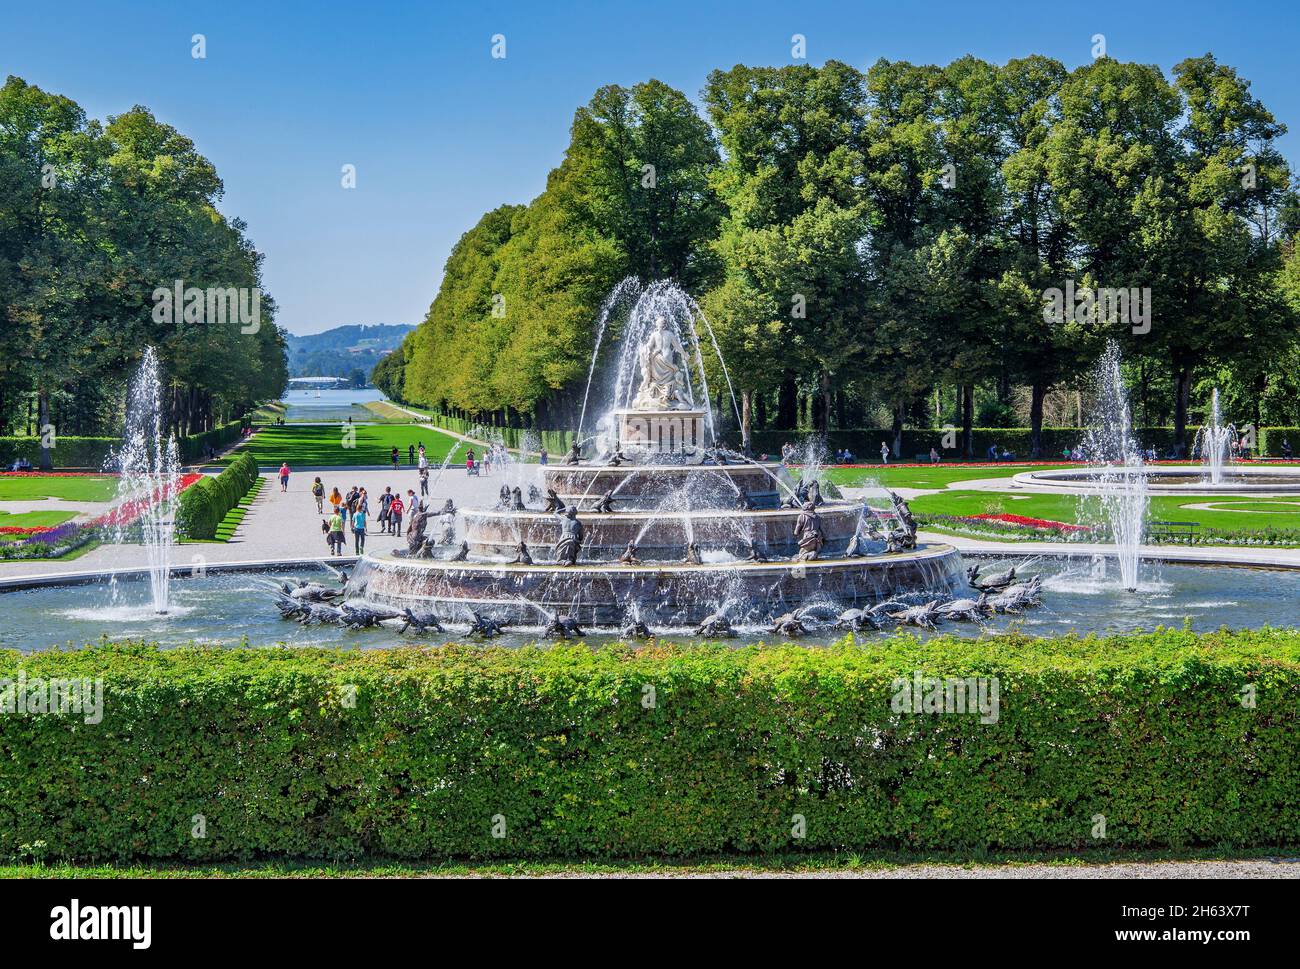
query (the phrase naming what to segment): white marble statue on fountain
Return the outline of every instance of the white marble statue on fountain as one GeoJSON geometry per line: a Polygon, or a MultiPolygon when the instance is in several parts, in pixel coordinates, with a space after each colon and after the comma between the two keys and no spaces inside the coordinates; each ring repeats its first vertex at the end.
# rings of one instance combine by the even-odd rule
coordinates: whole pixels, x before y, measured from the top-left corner
{"type": "Polygon", "coordinates": [[[687,356],[680,340],[663,315],[655,318],[654,328],[640,348],[639,353],[641,381],[632,406],[639,410],[691,410],[694,406],[687,374],[687,356]]]}

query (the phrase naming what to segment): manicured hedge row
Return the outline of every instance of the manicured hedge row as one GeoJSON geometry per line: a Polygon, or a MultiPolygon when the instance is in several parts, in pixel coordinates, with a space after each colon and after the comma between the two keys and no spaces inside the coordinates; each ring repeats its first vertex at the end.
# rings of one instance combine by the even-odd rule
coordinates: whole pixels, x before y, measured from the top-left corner
{"type": "MultiPolygon", "coordinates": [[[[85,468],[96,470],[103,468],[110,455],[111,450],[120,446],[120,439],[107,437],[89,437],[55,436],[51,459],[55,468],[85,468]]],[[[41,467],[41,437],[22,437],[6,436],[0,438],[0,461],[6,469],[14,459],[25,458],[36,468],[41,467]]]]}
{"type": "Polygon", "coordinates": [[[140,643],[28,655],[0,650],[0,678],[103,678],[102,721],[87,724],[83,715],[0,715],[0,856],[42,840],[48,860],[247,859],[259,856],[448,858],[629,856],[843,849],[1011,849],[1294,844],[1300,834],[1300,632],[1199,635],[1175,631],[1114,639],[894,639],[826,648],[614,647],[329,650],[286,648],[160,650],[140,643]],[[895,711],[899,684],[918,676],[997,677],[997,722],[971,714],[895,711]]]}
{"type": "Polygon", "coordinates": [[[238,440],[245,420],[232,421],[201,433],[180,438],[179,447],[181,459],[186,462],[207,460],[207,446],[219,450],[238,440]]]}
{"type": "Polygon", "coordinates": [[[258,466],[251,453],[242,452],[217,476],[206,476],[181,493],[177,523],[183,535],[191,539],[210,539],[215,536],[217,528],[225,516],[248,491],[258,476],[258,466]]]}
{"type": "Polygon", "coordinates": [[[1257,438],[1259,454],[1275,457],[1281,457],[1283,441],[1289,443],[1293,456],[1300,456],[1300,427],[1279,426],[1261,428],[1257,438]]]}
{"type": "MultiPolygon", "coordinates": [[[[526,438],[529,449],[535,449],[539,442],[552,456],[565,454],[571,446],[575,436],[573,431],[532,430],[504,427],[493,427],[487,430],[492,438],[499,436],[507,448],[519,449],[525,446],[526,438]]],[[[425,414],[433,425],[471,437],[482,438],[486,427],[480,422],[471,421],[436,412],[429,411],[425,414]]]]}
{"type": "MultiPolygon", "coordinates": [[[[834,451],[847,447],[859,458],[866,461],[879,461],[881,442],[893,445],[893,432],[891,428],[831,430],[826,436],[828,449],[834,451]]],[[[1028,459],[1031,453],[1031,431],[1027,428],[976,428],[971,429],[974,458],[984,460],[991,445],[1012,453],[1019,459],[1028,459]]],[[[891,460],[911,461],[921,455],[927,456],[933,446],[946,461],[960,457],[960,431],[953,431],[956,447],[944,448],[946,430],[907,428],[903,430],[901,454],[891,456],[891,460]]],[[[1087,430],[1075,427],[1046,427],[1042,429],[1043,460],[1061,459],[1063,451],[1081,445],[1087,430]]],[[[789,431],[757,431],[751,435],[751,448],[754,453],[780,454],[781,444],[788,443],[800,444],[803,435],[789,431]]],[[[1137,437],[1144,445],[1156,447],[1161,458],[1166,457],[1173,445],[1174,432],[1172,427],[1138,428],[1137,437]]],[[[1198,427],[1188,426],[1188,441],[1194,440],[1198,427]]],[[[1292,443],[1296,447],[1297,441],[1293,436],[1292,443]]]]}
{"type": "MultiPolygon", "coordinates": [[[[113,437],[90,437],[56,436],[52,450],[52,461],[55,468],[85,468],[96,470],[104,468],[114,450],[121,446],[121,439],[113,437]]],[[[178,442],[178,450],[182,461],[189,462],[205,459],[207,444],[219,449],[238,440],[241,426],[241,421],[234,421],[209,431],[180,438],[178,442]]],[[[6,467],[15,459],[25,458],[39,469],[41,458],[41,438],[27,437],[0,436],[0,464],[6,467]]]]}

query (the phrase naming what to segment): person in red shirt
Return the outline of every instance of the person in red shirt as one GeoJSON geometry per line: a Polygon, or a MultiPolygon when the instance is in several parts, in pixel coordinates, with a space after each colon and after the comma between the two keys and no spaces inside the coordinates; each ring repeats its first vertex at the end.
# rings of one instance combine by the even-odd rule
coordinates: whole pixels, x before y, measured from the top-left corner
{"type": "Polygon", "coordinates": [[[287,492],[287,485],[290,473],[290,469],[286,462],[282,464],[282,465],[279,471],[279,475],[282,493],[287,492]]]}
{"type": "Polygon", "coordinates": [[[405,508],[399,493],[393,499],[389,506],[388,526],[391,533],[401,536],[402,532],[402,519],[405,508]]]}

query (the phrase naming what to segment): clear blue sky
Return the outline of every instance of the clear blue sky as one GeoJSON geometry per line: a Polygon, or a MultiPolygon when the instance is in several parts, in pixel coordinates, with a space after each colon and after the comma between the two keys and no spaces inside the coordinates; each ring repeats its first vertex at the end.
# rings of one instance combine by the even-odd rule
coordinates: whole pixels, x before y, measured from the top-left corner
{"type": "Polygon", "coordinates": [[[295,333],[314,332],[348,322],[419,322],[435,294],[451,244],[489,208],[535,198],[565,148],[573,112],[601,85],[659,78],[695,98],[712,68],[790,62],[790,35],[805,34],[811,64],[834,58],[865,68],[879,57],[943,64],[967,53],[998,63],[1034,52],[1054,56],[1071,68],[1089,60],[1092,34],[1103,33],[1111,56],[1170,67],[1185,57],[1211,52],[1252,81],[1254,91],[1291,129],[1281,148],[1295,165],[1300,128],[1300,2],[1273,0],[1243,4],[1182,0],[1067,3],[887,2],[710,2],[534,2],[530,3],[234,0],[213,3],[68,1],[52,5],[8,0],[0,10],[0,71],[71,97],[99,119],[141,103],[192,138],[225,180],[224,213],[241,216],[266,259],[265,286],[280,304],[279,322],[295,333]],[[507,58],[491,59],[490,38],[498,32],[507,38],[507,58]],[[340,188],[342,165],[356,165],[357,189],[340,188]],[[206,35],[207,59],[191,58],[191,35],[206,35]]]}

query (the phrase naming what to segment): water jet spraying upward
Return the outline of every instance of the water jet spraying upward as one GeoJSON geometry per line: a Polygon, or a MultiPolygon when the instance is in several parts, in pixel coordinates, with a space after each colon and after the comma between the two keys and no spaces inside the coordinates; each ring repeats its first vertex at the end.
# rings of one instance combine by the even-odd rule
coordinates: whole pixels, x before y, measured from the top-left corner
{"type": "Polygon", "coordinates": [[[120,475],[114,517],[115,540],[119,545],[134,539],[135,529],[139,529],[139,540],[146,550],[153,608],[156,613],[166,614],[169,608],[170,550],[174,540],[176,507],[179,491],[179,461],[176,440],[170,435],[165,435],[162,403],[163,385],[160,365],[154,348],[146,346],[139,370],[130,385],[123,445],[112,461],[120,475]]]}

